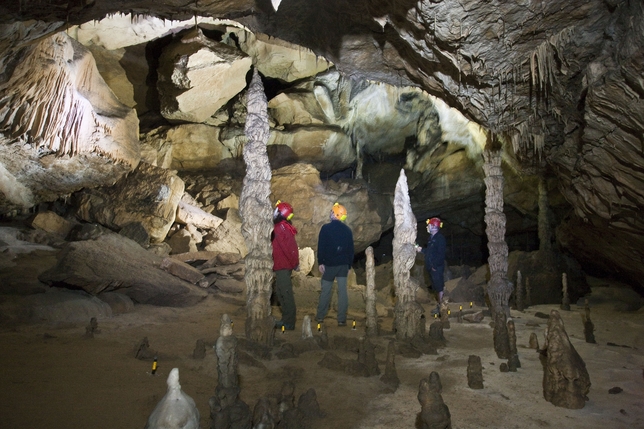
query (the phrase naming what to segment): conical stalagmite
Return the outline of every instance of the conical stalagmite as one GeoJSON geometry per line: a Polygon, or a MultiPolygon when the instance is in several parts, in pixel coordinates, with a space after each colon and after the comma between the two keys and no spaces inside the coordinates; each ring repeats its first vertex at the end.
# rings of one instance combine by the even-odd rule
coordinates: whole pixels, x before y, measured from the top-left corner
{"type": "Polygon", "coordinates": [[[585,304],[584,315],[582,315],[582,320],[584,327],[584,333],[585,339],[587,343],[596,343],[594,332],[594,325],[590,318],[590,308],[588,303],[588,299],[585,299],[585,304]]]}
{"type": "Polygon", "coordinates": [[[516,288],[515,294],[516,296],[516,307],[518,311],[524,311],[525,307],[524,294],[525,293],[523,283],[521,271],[517,271],[516,288]]]}
{"type": "Polygon", "coordinates": [[[534,332],[530,334],[529,341],[529,348],[537,350],[539,349],[539,344],[537,335],[534,332]]]}
{"type": "Polygon", "coordinates": [[[570,300],[568,292],[568,288],[567,275],[566,273],[562,273],[562,297],[561,310],[568,311],[570,311],[570,300]]]}
{"type": "Polygon", "coordinates": [[[508,359],[508,364],[510,372],[514,372],[521,367],[516,344],[516,331],[514,322],[511,318],[507,322],[507,327],[510,345],[510,355],[508,359]]]}
{"type": "Polygon", "coordinates": [[[145,429],[200,429],[200,415],[193,399],[182,391],[179,381],[179,372],[178,368],[173,368],[168,376],[167,383],[168,389],[166,395],[161,399],[148,419],[145,429]]]}
{"type": "Polygon", "coordinates": [[[591,384],[588,372],[584,361],[570,342],[558,311],[551,310],[547,330],[546,343],[541,355],[544,367],[543,386],[543,391],[545,399],[557,406],[572,409],[579,409],[584,407],[591,384]]]}

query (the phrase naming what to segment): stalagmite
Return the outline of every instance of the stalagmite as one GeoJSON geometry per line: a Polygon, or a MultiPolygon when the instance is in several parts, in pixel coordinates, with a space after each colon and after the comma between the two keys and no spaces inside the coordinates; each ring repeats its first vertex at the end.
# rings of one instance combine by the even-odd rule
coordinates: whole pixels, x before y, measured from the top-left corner
{"type": "Polygon", "coordinates": [[[516,296],[516,307],[518,311],[524,311],[525,307],[524,298],[524,290],[521,271],[517,271],[516,290],[515,292],[516,296]]]}
{"type": "Polygon", "coordinates": [[[313,336],[311,324],[311,316],[309,315],[305,315],[303,319],[302,328],[302,339],[313,338],[313,336]]]}
{"type": "Polygon", "coordinates": [[[424,309],[415,301],[415,296],[418,285],[416,281],[410,277],[410,270],[414,264],[416,256],[415,244],[417,233],[417,223],[411,207],[406,176],[403,169],[401,169],[394,196],[394,210],[395,220],[393,246],[393,259],[394,285],[397,299],[395,307],[395,324],[396,338],[400,340],[405,339],[410,339],[424,331],[421,327],[421,316],[424,309]]]}
{"type": "Polygon", "coordinates": [[[365,301],[366,323],[366,335],[369,337],[373,337],[378,336],[378,325],[376,305],[375,278],[375,269],[373,247],[369,246],[365,251],[366,259],[366,297],[365,301]]]}
{"type": "Polygon", "coordinates": [[[517,368],[521,367],[516,344],[516,331],[514,322],[511,318],[507,322],[507,326],[509,338],[510,346],[510,356],[508,359],[508,365],[511,372],[516,372],[517,368]]]}
{"type": "Polygon", "coordinates": [[[584,326],[584,333],[585,339],[587,343],[596,343],[594,332],[594,325],[590,318],[590,308],[588,303],[588,299],[585,299],[585,313],[582,317],[582,321],[584,326]]]}
{"type": "Polygon", "coordinates": [[[449,319],[451,311],[450,311],[447,300],[443,300],[440,304],[439,306],[440,310],[439,315],[440,313],[440,321],[442,325],[443,329],[450,329],[451,325],[449,319]]]}
{"type": "Polygon", "coordinates": [[[273,228],[271,203],[269,199],[270,192],[271,170],[266,149],[266,144],[269,137],[269,128],[266,97],[261,79],[256,68],[248,90],[247,115],[245,130],[247,141],[243,150],[243,156],[247,167],[239,204],[242,221],[242,232],[248,252],[245,261],[245,279],[247,290],[247,316],[245,329],[246,337],[261,344],[271,347],[274,339],[274,320],[272,316],[270,303],[273,263],[270,236],[273,228]]]}
{"type": "Polygon", "coordinates": [[[178,368],[173,368],[170,372],[167,381],[168,390],[166,394],[157,405],[149,417],[145,429],[200,429],[200,415],[193,399],[182,391],[179,381],[179,372],[178,368]]]}
{"type": "Polygon", "coordinates": [[[584,407],[591,384],[588,372],[584,361],[570,342],[563,323],[558,311],[551,310],[547,328],[546,343],[541,355],[544,368],[543,385],[544,398],[556,406],[572,409],[580,409],[584,407]]]}
{"type": "Polygon", "coordinates": [[[468,386],[472,389],[484,389],[483,383],[482,368],[481,357],[474,355],[470,355],[468,359],[467,376],[468,382],[468,386]]]}
{"type": "Polygon", "coordinates": [[[525,282],[525,306],[526,308],[531,306],[531,288],[530,284],[529,279],[530,278],[526,277],[525,282]]]}
{"type": "Polygon", "coordinates": [[[570,311],[571,307],[570,306],[570,299],[568,293],[567,275],[566,273],[562,273],[562,302],[560,308],[565,311],[570,311]]]}
{"type": "Polygon", "coordinates": [[[391,389],[392,393],[396,391],[400,383],[397,373],[395,365],[395,357],[396,351],[395,340],[391,339],[388,344],[385,370],[383,376],[381,376],[380,381],[387,385],[391,389]]]}
{"type": "Polygon", "coordinates": [[[217,358],[217,367],[218,383],[215,390],[215,396],[211,397],[209,401],[210,407],[211,429],[243,428],[250,427],[251,414],[249,406],[239,398],[240,389],[238,372],[237,339],[233,334],[232,322],[228,314],[223,314],[221,318],[220,335],[215,344],[215,351],[217,358]]]}
{"type": "Polygon", "coordinates": [[[503,194],[504,180],[501,165],[501,151],[492,146],[498,143],[493,135],[489,137],[488,146],[483,153],[486,190],[486,212],[485,216],[486,232],[488,239],[490,280],[487,285],[487,293],[491,303],[494,322],[494,347],[498,357],[502,359],[510,358],[509,341],[506,322],[509,313],[509,307],[508,303],[512,290],[511,284],[507,279],[507,266],[508,248],[505,239],[505,232],[506,218],[503,212],[503,194]]]}
{"type": "Polygon", "coordinates": [[[374,345],[365,337],[361,337],[359,340],[359,347],[358,362],[363,365],[366,371],[367,376],[378,375],[380,374],[380,371],[377,359],[376,358],[374,345]]]}
{"type": "Polygon", "coordinates": [[[539,344],[537,335],[534,332],[530,334],[529,341],[529,348],[537,350],[539,350],[539,344]]]}
{"type": "Polygon", "coordinates": [[[418,400],[421,405],[422,409],[418,417],[416,427],[422,429],[451,429],[451,415],[447,406],[444,402],[442,396],[442,387],[438,373],[433,372],[427,377],[423,378],[420,382],[418,396],[418,400]]]}

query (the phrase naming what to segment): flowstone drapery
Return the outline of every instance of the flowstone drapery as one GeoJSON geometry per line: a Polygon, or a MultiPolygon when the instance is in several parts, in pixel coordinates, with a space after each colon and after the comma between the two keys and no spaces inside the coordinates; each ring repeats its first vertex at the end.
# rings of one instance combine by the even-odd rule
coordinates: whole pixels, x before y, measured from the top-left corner
{"type": "Polygon", "coordinates": [[[274,338],[274,320],[271,316],[270,301],[273,263],[270,236],[273,229],[270,198],[271,169],[268,158],[266,147],[269,136],[269,126],[267,110],[267,101],[262,82],[256,68],[249,86],[247,107],[248,115],[245,127],[245,132],[247,139],[243,152],[246,169],[239,205],[242,219],[242,232],[248,252],[245,261],[246,268],[245,279],[247,290],[247,315],[245,331],[247,339],[272,347],[274,338]]]}
{"type": "Polygon", "coordinates": [[[417,334],[424,333],[421,329],[421,316],[423,309],[415,300],[415,295],[418,285],[415,280],[410,277],[410,270],[414,264],[416,255],[415,244],[417,233],[417,223],[412,211],[409,196],[407,180],[404,170],[401,170],[395,191],[394,202],[394,210],[395,220],[393,244],[393,262],[394,284],[397,301],[395,307],[395,322],[396,338],[400,340],[413,338],[417,334]]]}
{"type": "Polygon", "coordinates": [[[487,285],[487,291],[492,307],[494,322],[494,347],[498,357],[505,360],[511,356],[506,320],[509,315],[509,306],[508,302],[513,288],[507,279],[508,261],[508,247],[505,241],[506,218],[503,209],[504,202],[503,197],[504,180],[501,165],[501,149],[490,147],[495,141],[494,136],[489,136],[488,148],[483,152],[486,190],[486,205],[485,212],[486,232],[488,240],[490,280],[487,285]]]}

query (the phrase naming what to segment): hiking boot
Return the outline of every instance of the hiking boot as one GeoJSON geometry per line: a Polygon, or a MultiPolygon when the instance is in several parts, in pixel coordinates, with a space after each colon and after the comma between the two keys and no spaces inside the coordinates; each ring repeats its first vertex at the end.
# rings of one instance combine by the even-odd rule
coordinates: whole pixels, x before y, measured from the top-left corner
{"type": "Polygon", "coordinates": [[[339,320],[338,325],[339,327],[343,327],[346,326],[346,322],[340,322],[339,320]]]}
{"type": "Polygon", "coordinates": [[[433,315],[438,314],[440,314],[440,305],[437,306],[437,307],[431,310],[431,314],[433,315]]]}
{"type": "Polygon", "coordinates": [[[280,329],[283,327],[285,331],[286,330],[294,330],[295,328],[295,326],[284,322],[280,320],[275,322],[275,328],[280,329]]]}

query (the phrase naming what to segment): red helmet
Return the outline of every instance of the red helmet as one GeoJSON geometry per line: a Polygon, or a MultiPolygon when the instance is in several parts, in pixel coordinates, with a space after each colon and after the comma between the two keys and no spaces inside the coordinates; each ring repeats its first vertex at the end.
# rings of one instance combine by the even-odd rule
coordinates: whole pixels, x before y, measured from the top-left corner
{"type": "Polygon", "coordinates": [[[434,218],[427,219],[426,223],[429,225],[431,225],[435,226],[439,228],[442,228],[443,224],[439,217],[432,217],[434,218]]]}
{"type": "Polygon", "coordinates": [[[274,215],[275,218],[279,212],[280,216],[281,215],[284,219],[289,220],[294,216],[293,212],[293,208],[289,203],[280,201],[278,200],[275,210],[274,215]]]}

